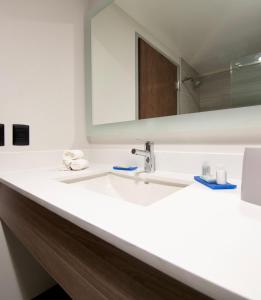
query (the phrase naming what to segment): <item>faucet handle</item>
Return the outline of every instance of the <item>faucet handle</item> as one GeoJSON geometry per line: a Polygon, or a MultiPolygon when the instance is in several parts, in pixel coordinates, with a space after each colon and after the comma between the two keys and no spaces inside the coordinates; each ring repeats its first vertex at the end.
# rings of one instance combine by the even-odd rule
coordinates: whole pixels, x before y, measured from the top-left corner
{"type": "Polygon", "coordinates": [[[136,154],[136,149],[133,148],[131,151],[132,154],[136,154]]]}

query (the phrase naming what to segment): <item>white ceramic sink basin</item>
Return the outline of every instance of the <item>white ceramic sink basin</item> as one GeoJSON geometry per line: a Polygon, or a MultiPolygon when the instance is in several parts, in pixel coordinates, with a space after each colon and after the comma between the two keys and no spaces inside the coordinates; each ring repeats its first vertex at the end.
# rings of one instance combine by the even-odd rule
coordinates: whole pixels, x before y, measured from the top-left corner
{"type": "Polygon", "coordinates": [[[104,173],[99,175],[80,178],[75,179],[65,180],[63,182],[71,185],[77,187],[86,189],[103,194],[114,197],[143,206],[147,206],[152,204],[180,190],[186,186],[186,185],[174,183],[168,183],[160,181],[143,179],[137,176],[133,177],[118,174],[110,173],[104,173]]]}

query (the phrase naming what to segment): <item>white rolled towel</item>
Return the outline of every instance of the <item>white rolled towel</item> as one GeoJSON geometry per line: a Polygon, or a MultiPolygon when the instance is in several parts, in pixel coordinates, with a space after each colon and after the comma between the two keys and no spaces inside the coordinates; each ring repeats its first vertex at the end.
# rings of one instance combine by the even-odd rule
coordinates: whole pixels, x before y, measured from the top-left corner
{"type": "Polygon", "coordinates": [[[84,156],[84,155],[83,151],[79,150],[65,150],[63,154],[63,160],[66,161],[74,160],[78,159],[82,159],[84,156]]]}
{"type": "Polygon", "coordinates": [[[77,160],[72,160],[70,165],[70,169],[74,171],[78,171],[83,170],[89,167],[89,162],[85,159],[75,159],[77,160]]]}

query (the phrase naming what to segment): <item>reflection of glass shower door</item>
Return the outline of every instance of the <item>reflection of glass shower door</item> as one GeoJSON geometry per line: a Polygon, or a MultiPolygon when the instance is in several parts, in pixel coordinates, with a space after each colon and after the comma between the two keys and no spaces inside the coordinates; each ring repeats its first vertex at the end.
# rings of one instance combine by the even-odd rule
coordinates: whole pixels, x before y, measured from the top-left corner
{"type": "Polygon", "coordinates": [[[231,64],[231,91],[232,107],[239,107],[255,105],[261,105],[261,53],[257,53],[257,54],[244,57],[232,63],[231,64]]]}

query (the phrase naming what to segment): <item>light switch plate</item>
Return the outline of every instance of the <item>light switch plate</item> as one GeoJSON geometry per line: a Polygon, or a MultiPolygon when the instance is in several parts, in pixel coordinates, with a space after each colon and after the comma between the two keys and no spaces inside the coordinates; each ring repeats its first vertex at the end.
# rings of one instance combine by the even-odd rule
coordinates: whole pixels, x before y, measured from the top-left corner
{"type": "Polygon", "coordinates": [[[13,127],[13,145],[18,146],[28,146],[29,144],[29,127],[28,125],[24,125],[14,124],[13,127]]]}
{"type": "Polygon", "coordinates": [[[4,124],[0,124],[0,146],[4,146],[5,144],[5,128],[4,124]]]}

